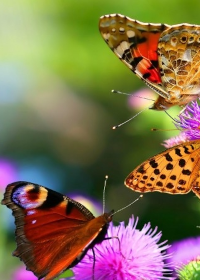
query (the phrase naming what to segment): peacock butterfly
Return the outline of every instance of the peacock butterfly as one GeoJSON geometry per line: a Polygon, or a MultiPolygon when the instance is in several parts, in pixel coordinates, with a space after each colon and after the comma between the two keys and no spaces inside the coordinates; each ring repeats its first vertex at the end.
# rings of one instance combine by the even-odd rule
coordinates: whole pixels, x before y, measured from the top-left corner
{"type": "Polygon", "coordinates": [[[15,219],[16,229],[15,233],[16,237],[17,248],[13,253],[13,255],[20,258],[25,264],[27,269],[33,272],[39,279],[50,280],[54,279],[65,270],[75,265],[81,260],[88,249],[93,247],[96,243],[100,243],[104,239],[108,225],[112,221],[113,211],[105,213],[100,216],[95,218],[91,212],[80,203],[71,199],[68,197],[57,192],[37,184],[23,181],[20,181],[7,185],[2,204],[10,208],[15,219]]]}

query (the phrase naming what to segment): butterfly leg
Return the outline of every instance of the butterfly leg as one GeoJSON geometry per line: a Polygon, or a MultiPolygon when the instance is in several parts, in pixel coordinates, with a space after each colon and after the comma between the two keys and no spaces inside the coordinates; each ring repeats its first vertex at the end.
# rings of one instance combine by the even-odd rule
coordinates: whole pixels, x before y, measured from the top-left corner
{"type": "Polygon", "coordinates": [[[192,190],[200,200],[200,170],[198,173],[198,176],[195,182],[193,188],[192,186],[192,190]]]}

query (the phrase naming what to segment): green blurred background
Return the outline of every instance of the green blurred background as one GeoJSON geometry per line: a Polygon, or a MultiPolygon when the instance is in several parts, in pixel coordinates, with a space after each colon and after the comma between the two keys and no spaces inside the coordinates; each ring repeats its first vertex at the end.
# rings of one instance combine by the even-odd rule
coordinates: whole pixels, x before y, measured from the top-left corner
{"type": "MultiPolygon", "coordinates": [[[[98,28],[99,16],[111,13],[120,13],[145,22],[175,24],[184,22],[200,24],[200,0],[170,0],[131,0],[116,1],[111,0],[91,1],[87,0],[43,1],[6,0],[0,2],[0,54],[1,58],[0,69],[0,177],[1,197],[7,183],[18,180],[25,180],[41,184],[67,194],[77,193],[91,197],[102,203],[103,184],[105,175],[109,175],[106,193],[106,210],[119,209],[138,197],[138,193],[134,193],[123,185],[124,179],[138,164],[164,149],[160,144],[166,139],[175,135],[179,131],[151,132],[151,128],[170,129],[174,127],[170,118],[163,112],[146,111],[129,123],[116,130],[112,130],[112,126],[121,123],[138,112],[142,108],[132,109],[126,96],[111,93],[112,88],[127,92],[134,92],[146,86],[124,66],[110,50],[101,37],[98,28]]],[[[173,196],[166,194],[152,193],[145,194],[143,199],[115,216],[114,221],[126,220],[133,214],[139,217],[139,227],[150,221],[153,227],[157,226],[163,233],[163,240],[167,239],[171,242],[185,237],[199,235],[199,221],[200,203],[193,193],[182,196],[173,196]]],[[[21,262],[10,255],[15,248],[13,221],[10,210],[0,205],[1,216],[0,237],[0,279],[12,279],[12,273],[21,262]]],[[[169,112],[174,118],[179,113],[179,108],[172,108],[169,112]]]]}

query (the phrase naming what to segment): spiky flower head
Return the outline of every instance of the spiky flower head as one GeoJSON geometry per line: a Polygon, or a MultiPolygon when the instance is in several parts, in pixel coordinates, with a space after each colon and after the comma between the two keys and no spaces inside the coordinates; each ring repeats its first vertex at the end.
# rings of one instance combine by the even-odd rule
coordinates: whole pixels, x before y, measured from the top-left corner
{"type": "Polygon", "coordinates": [[[176,136],[164,141],[163,145],[167,148],[169,148],[182,143],[193,140],[200,139],[200,106],[197,101],[193,101],[185,107],[178,117],[178,119],[175,119],[174,123],[178,130],[180,130],[180,135],[176,136]]]}
{"type": "Polygon", "coordinates": [[[159,243],[161,236],[161,232],[157,232],[157,228],[151,229],[150,223],[144,225],[141,231],[136,228],[139,219],[136,219],[132,216],[129,220],[127,227],[122,221],[117,227],[110,223],[107,233],[106,238],[110,238],[97,245],[94,248],[94,252],[90,249],[81,261],[72,269],[75,275],[75,280],[82,280],[80,279],[89,280],[93,279],[104,280],[139,280],[146,279],[150,280],[169,279],[175,279],[170,276],[170,271],[164,261],[170,256],[164,252],[170,247],[165,242],[159,243]]]}

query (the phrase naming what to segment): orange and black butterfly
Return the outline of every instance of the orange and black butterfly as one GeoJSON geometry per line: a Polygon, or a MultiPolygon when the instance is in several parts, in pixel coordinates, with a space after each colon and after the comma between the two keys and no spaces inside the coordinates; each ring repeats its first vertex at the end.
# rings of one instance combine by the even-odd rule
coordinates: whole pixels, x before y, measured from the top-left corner
{"type": "Polygon", "coordinates": [[[192,191],[200,198],[200,140],[193,140],[173,147],[166,150],[152,157],[144,162],[138,166],[129,174],[125,180],[125,185],[129,188],[135,191],[143,193],[148,192],[152,192],[156,191],[161,192],[172,194],[185,194],[192,191]]]}

